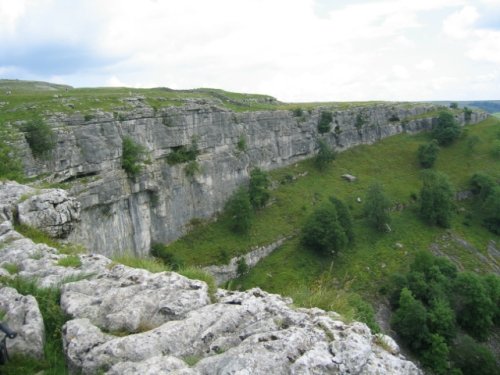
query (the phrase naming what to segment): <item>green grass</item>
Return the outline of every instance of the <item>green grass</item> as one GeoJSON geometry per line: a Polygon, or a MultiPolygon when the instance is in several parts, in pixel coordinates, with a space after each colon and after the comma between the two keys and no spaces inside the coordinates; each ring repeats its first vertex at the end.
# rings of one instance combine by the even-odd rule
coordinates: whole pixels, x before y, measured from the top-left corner
{"type": "Polygon", "coordinates": [[[76,255],[69,255],[67,256],[59,259],[57,263],[59,265],[65,267],[72,267],[77,268],[81,266],[82,264],[80,258],[76,255]]]}
{"type": "Polygon", "coordinates": [[[498,118],[500,118],[500,112],[496,112],[498,113],[493,113],[492,115],[498,118]]]}
{"type": "Polygon", "coordinates": [[[56,239],[50,237],[49,235],[38,229],[27,225],[21,224],[15,224],[14,229],[25,237],[31,239],[35,243],[42,243],[47,245],[50,247],[57,249],[60,253],[68,255],[75,255],[84,253],[87,251],[84,246],[80,244],[66,243],[61,242],[56,239]]]}
{"type": "MultiPolygon", "coordinates": [[[[457,212],[453,219],[451,231],[428,226],[419,219],[417,204],[411,196],[419,194],[421,170],[417,158],[418,145],[430,141],[430,134],[407,135],[401,134],[381,141],[373,145],[362,145],[341,153],[323,174],[315,169],[311,160],[271,172],[271,178],[280,186],[271,192],[273,204],[257,213],[249,235],[239,236],[230,231],[224,217],[215,222],[198,226],[190,233],[167,247],[167,251],[175,255],[183,264],[200,265],[223,263],[229,257],[245,253],[253,247],[273,242],[283,235],[293,235],[298,233],[307,215],[330,196],[335,195],[346,202],[354,215],[356,239],[355,245],[332,259],[325,259],[302,248],[296,236],[261,262],[245,276],[232,282],[230,287],[245,288],[259,286],[269,291],[292,296],[298,305],[307,306],[333,307],[348,317],[356,317],[359,312],[354,302],[360,295],[373,301],[392,273],[405,271],[417,250],[429,248],[431,243],[440,242],[449,234],[465,239],[484,254],[488,241],[492,239],[498,242],[500,238],[486,230],[475,213],[475,203],[471,201],[457,202],[457,212]],[[381,234],[369,228],[363,217],[361,204],[356,202],[357,196],[364,200],[366,188],[375,182],[380,182],[395,206],[399,205],[405,209],[392,213],[391,233],[381,234]],[[349,183],[340,178],[345,172],[357,176],[357,182],[349,183]],[[308,172],[307,177],[299,177],[303,172],[308,172]]],[[[457,191],[468,189],[468,181],[475,172],[483,171],[500,180],[500,162],[492,157],[489,150],[492,140],[496,139],[500,129],[500,121],[492,117],[480,124],[467,127],[466,133],[454,144],[441,150],[434,168],[448,174],[457,191]],[[467,147],[467,137],[477,136],[480,140],[472,153],[467,147]]],[[[448,243],[444,249],[468,269],[484,271],[490,270],[476,256],[448,243]]]]}

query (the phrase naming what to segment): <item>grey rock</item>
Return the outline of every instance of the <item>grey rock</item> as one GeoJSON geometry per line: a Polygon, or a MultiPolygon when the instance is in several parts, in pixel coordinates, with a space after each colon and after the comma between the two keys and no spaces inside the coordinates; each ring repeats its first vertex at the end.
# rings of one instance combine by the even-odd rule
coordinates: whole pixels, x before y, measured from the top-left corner
{"type": "Polygon", "coordinates": [[[105,374],[108,375],[134,375],[138,374],[145,375],[194,375],[200,373],[190,368],[184,361],[175,357],[167,356],[156,356],[142,362],[122,362],[115,365],[105,374]]]}
{"type": "MultiPolygon", "coordinates": [[[[6,313],[3,322],[8,324],[9,328],[16,332],[17,336],[13,339],[7,339],[6,343],[9,354],[16,354],[39,358],[43,358],[44,330],[44,325],[37,301],[33,296],[24,296],[18,293],[15,289],[8,287],[0,286],[0,310],[6,313]]],[[[3,339],[3,331],[0,335],[3,339]]]]}
{"type": "MultiPolygon", "coordinates": [[[[90,251],[106,254],[121,253],[128,249],[142,255],[147,254],[153,242],[171,242],[186,232],[193,218],[209,219],[222,209],[227,198],[242,184],[248,181],[249,171],[256,166],[268,170],[289,165],[314,155],[317,151],[317,126],[322,108],[306,113],[300,121],[289,111],[263,111],[236,113],[217,107],[213,103],[194,101],[182,107],[171,107],[155,112],[138,99],[131,99],[135,106],[133,110],[121,113],[116,119],[111,113],[97,112],[94,119],[87,122],[82,114],[57,114],[48,119],[59,140],[50,160],[41,162],[32,158],[28,145],[22,139],[18,146],[28,175],[48,174],[55,181],[73,181],[72,193],[81,204],[81,222],[69,235],[70,241],[87,244],[90,251]],[[123,136],[129,136],[146,148],[151,161],[137,178],[130,180],[121,168],[122,140],[123,136]],[[187,176],[183,164],[169,165],[164,158],[176,148],[189,145],[196,138],[200,154],[197,159],[201,172],[193,177],[187,176]],[[247,148],[243,153],[236,147],[241,137],[245,137],[247,148]]],[[[391,103],[338,110],[333,112],[335,128],[323,136],[336,151],[342,151],[356,145],[373,143],[380,139],[403,132],[413,133],[432,129],[436,122],[431,114],[437,107],[428,104],[400,105],[391,103]],[[365,125],[356,127],[356,118],[360,114],[365,120],[365,125]],[[398,122],[390,121],[395,115],[402,120],[398,122]],[[428,113],[428,118],[414,118],[428,113]]],[[[474,112],[470,122],[475,123],[485,118],[486,114],[474,112]]],[[[464,124],[463,115],[456,118],[464,124]]]]}
{"type": "Polygon", "coordinates": [[[337,320],[337,316],[318,309],[295,309],[290,306],[292,300],[263,292],[259,288],[243,292],[218,291],[219,302],[190,311],[183,320],[168,322],[150,331],[122,337],[115,337],[104,334],[87,319],[77,319],[67,322],[63,330],[63,337],[68,358],[74,369],[90,374],[99,369],[109,369],[110,374],[147,368],[151,366],[161,373],[172,366],[181,373],[220,374],[240,373],[257,374],[296,374],[355,373],[364,374],[375,373],[422,374],[416,366],[399,355],[391,354],[375,343],[375,338],[364,324],[358,323],[347,324],[337,320]],[[201,359],[191,370],[171,357],[181,358],[196,357],[201,359]]]}
{"type": "Polygon", "coordinates": [[[168,272],[153,274],[145,270],[132,268],[121,265],[117,265],[108,272],[90,280],[83,280],[66,284],[61,289],[61,306],[64,312],[72,317],[87,318],[95,325],[108,331],[119,331],[134,332],[148,330],[159,326],[168,321],[183,319],[189,311],[197,309],[210,303],[207,284],[203,282],[188,279],[176,273],[168,272]]]}
{"type": "Polygon", "coordinates": [[[59,264],[61,259],[68,257],[68,255],[61,254],[55,249],[43,244],[36,244],[29,239],[25,238],[14,230],[10,222],[6,221],[0,224],[0,246],[2,249],[0,252],[0,268],[7,265],[11,265],[16,266],[18,273],[10,276],[17,276],[30,279],[36,279],[40,287],[46,287],[57,286],[70,281],[98,275],[102,273],[108,272],[107,267],[111,262],[111,260],[101,255],[95,254],[84,254],[78,255],[81,263],[80,267],[66,267],[59,264]]]}
{"type": "Polygon", "coordinates": [[[32,196],[17,205],[18,214],[18,221],[22,224],[37,228],[56,238],[64,238],[68,236],[74,228],[75,222],[79,221],[80,215],[80,204],[75,198],[69,197],[67,191],[60,189],[53,189],[32,196]]]}

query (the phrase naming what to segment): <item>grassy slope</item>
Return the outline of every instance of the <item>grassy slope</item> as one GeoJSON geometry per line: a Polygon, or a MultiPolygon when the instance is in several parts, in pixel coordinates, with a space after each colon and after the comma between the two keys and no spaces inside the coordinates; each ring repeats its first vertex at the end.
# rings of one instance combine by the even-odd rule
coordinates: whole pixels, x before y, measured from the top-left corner
{"type": "MultiPolygon", "coordinates": [[[[455,214],[451,232],[437,228],[428,227],[418,219],[416,203],[411,198],[411,193],[418,194],[420,187],[420,170],[416,158],[416,150],[420,144],[429,140],[429,134],[409,135],[402,134],[392,137],[370,146],[359,146],[340,154],[331,167],[324,173],[320,173],[313,168],[310,160],[270,173],[274,181],[285,181],[287,175],[297,176],[307,170],[308,175],[281,186],[272,192],[273,204],[257,214],[255,222],[249,235],[244,237],[233,235],[226,227],[224,220],[198,227],[190,234],[170,245],[168,249],[188,264],[208,264],[222,261],[221,251],[232,256],[238,254],[255,245],[271,242],[283,234],[296,233],[307,215],[330,196],[335,195],[344,200],[352,209],[355,218],[356,242],[354,247],[333,259],[323,259],[304,250],[296,239],[290,241],[261,262],[243,278],[233,282],[233,286],[246,288],[258,286],[270,291],[292,296],[300,304],[306,305],[315,303],[327,308],[340,308],[331,302],[336,296],[326,294],[325,301],[311,301],[307,295],[318,291],[323,292],[331,287],[349,292],[358,292],[366,297],[375,296],[390,274],[405,269],[416,250],[429,247],[432,242],[443,242],[441,238],[450,232],[464,238],[484,252],[489,239],[500,239],[483,228],[478,219],[466,219],[467,212],[474,211],[474,202],[462,202],[457,205],[467,211],[455,214]],[[399,203],[405,205],[406,209],[393,213],[392,233],[387,234],[376,233],[367,226],[361,216],[362,205],[356,202],[357,197],[363,198],[365,190],[374,181],[380,181],[395,204],[399,203]],[[359,177],[355,183],[348,183],[339,177],[346,172],[359,177]],[[400,249],[395,243],[399,243],[404,246],[400,249]]],[[[479,125],[469,126],[467,132],[468,136],[478,136],[481,140],[472,153],[468,150],[465,136],[452,146],[442,149],[435,168],[448,174],[457,190],[466,190],[469,177],[477,171],[484,171],[500,178],[500,162],[492,158],[489,152],[492,140],[500,138],[500,121],[492,117],[479,125]]],[[[475,257],[448,244],[446,251],[457,258],[469,269],[486,269],[475,257]]]]}

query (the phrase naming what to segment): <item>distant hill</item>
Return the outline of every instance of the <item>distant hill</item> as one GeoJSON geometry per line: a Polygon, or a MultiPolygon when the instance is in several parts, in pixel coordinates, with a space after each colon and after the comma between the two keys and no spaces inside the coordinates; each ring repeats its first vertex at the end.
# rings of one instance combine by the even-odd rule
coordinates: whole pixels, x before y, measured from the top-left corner
{"type": "Polygon", "coordinates": [[[444,106],[448,106],[452,103],[457,103],[461,108],[466,107],[484,110],[489,113],[500,113],[500,100],[482,100],[480,101],[433,101],[430,103],[439,104],[444,106]]]}

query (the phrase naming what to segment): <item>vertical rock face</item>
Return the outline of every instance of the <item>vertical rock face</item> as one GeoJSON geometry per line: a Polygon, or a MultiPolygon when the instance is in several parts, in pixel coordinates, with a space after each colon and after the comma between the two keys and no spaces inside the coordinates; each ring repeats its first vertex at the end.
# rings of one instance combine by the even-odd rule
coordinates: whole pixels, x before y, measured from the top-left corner
{"type": "MultiPolygon", "coordinates": [[[[311,156],[316,152],[318,138],[323,136],[338,152],[359,144],[368,144],[388,136],[403,132],[415,132],[432,129],[434,121],[431,112],[435,113],[436,107],[431,105],[378,104],[332,112],[333,118],[330,131],[322,135],[318,134],[317,126],[323,109],[304,111],[302,116],[296,118],[292,112],[283,110],[236,113],[213,106],[192,104],[182,107],[173,107],[158,111],[143,106],[118,119],[109,113],[100,113],[87,123],[81,114],[54,116],[49,120],[57,135],[57,146],[48,162],[33,160],[26,143],[20,145],[27,172],[32,175],[49,173],[55,181],[73,181],[72,193],[81,205],[81,222],[69,236],[69,240],[85,244],[90,250],[108,254],[130,250],[140,254],[148,253],[152,241],[171,242],[186,232],[186,228],[192,218],[208,218],[218,212],[236,187],[248,179],[249,171],[256,166],[268,170],[288,165],[311,156]],[[146,148],[148,161],[139,175],[131,180],[121,168],[122,144],[123,137],[129,137],[146,148]],[[171,165],[166,161],[167,155],[183,146],[189,147],[195,141],[200,152],[196,160],[200,170],[191,177],[185,172],[186,163],[171,165]]],[[[473,113],[470,122],[475,123],[485,118],[486,114],[473,113]]],[[[464,124],[463,116],[459,121],[464,124]]]]}

